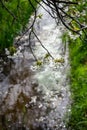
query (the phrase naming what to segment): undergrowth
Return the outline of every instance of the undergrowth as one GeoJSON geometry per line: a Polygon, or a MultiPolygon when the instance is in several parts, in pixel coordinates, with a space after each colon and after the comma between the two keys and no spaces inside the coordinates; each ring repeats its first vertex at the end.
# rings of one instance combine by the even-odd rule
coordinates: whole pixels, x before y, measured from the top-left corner
{"type": "MultiPolygon", "coordinates": [[[[80,37],[74,34],[68,35],[69,48],[70,62],[71,74],[70,78],[71,94],[72,103],[71,104],[71,112],[70,116],[69,121],[67,124],[68,130],[87,130],[87,29],[82,30],[84,31],[80,31],[81,35],[80,37]]],[[[74,17],[76,15],[80,23],[84,25],[87,25],[87,0],[71,0],[79,3],[75,6],[70,6],[68,13],[70,14],[72,13],[74,17]]],[[[79,28],[73,21],[70,23],[75,25],[73,26],[75,29],[79,29],[79,28]]],[[[63,39],[65,39],[64,37],[63,39]]]]}
{"type": "Polygon", "coordinates": [[[85,37],[84,40],[80,40],[80,38],[74,39],[76,40],[70,39],[69,42],[70,57],[71,73],[71,92],[72,96],[71,113],[70,120],[68,124],[69,129],[72,130],[87,130],[87,37],[85,37]]]}
{"type": "MultiPolygon", "coordinates": [[[[0,53],[3,49],[4,51],[4,48],[8,48],[12,46],[13,46],[13,41],[14,37],[15,37],[23,31],[27,22],[28,22],[28,20],[34,10],[30,4],[28,0],[10,0],[6,1],[2,0],[4,3],[5,7],[1,5],[3,4],[0,3],[0,53]],[[8,12],[5,8],[6,7],[7,9],[8,7],[8,9],[11,13],[8,12]],[[13,16],[11,15],[12,12],[13,16]]],[[[37,3],[33,0],[31,0],[34,6],[36,7],[37,3]]]]}

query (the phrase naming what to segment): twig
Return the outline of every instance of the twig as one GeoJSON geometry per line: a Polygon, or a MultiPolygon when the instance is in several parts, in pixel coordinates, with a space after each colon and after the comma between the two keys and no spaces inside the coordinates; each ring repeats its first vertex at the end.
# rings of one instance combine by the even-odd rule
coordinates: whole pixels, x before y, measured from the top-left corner
{"type": "Polygon", "coordinates": [[[15,16],[13,12],[10,12],[12,11],[8,9],[4,3],[3,0],[0,1],[2,5],[3,8],[4,6],[4,8],[14,19],[18,20],[16,16],[15,16]]]}

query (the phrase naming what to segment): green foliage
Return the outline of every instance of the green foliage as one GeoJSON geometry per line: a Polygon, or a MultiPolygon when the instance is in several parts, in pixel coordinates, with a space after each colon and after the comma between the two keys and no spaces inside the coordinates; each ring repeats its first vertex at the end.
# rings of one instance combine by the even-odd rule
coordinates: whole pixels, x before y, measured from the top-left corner
{"type": "Polygon", "coordinates": [[[59,58],[61,59],[55,59],[54,62],[57,63],[64,63],[65,62],[63,58],[59,58]]]}
{"type": "Polygon", "coordinates": [[[72,2],[77,2],[78,3],[73,6],[73,4],[69,8],[68,12],[67,13],[76,19],[75,20],[72,19],[72,20],[70,21],[70,24],[73,30],[74,29],[75,31],[79,31],[81,26],[80,25],[79,23],[83,24],[84,25],[87,23],[87,0],[71,0],[72,2]],[[78,22],[75,22],[78,21],[78,22]],[[75,20],[77,20],[75,21],[75,20]]]}
{"type": "Polygon", "coordinates": [[[10,46],[9,49],[10,55],[14,55],[12,54],[16,53],[16,48],[14,46],[10,46]]]}
{"type": "MultiPolygon", "coordinates": [[[[70,56],[71,74],[71,87],[72,101],[72,105],[70,119],[68,123],[68,126],[69,130],[87,130],[87,32],[86,28],[83,32],[81,31],[82,36],[80,37],[75,36],[75,34],[72,35],[74,36],[70,36],[68,40],[69,40],[69,46],[70,56]]],[[[72,5],[69,10],[69,15],[71,12],[74,17],[76,15],[80,23],[87,25],[87,1],[85,0],[71,0],[79,3],[75,6],[72,5]]],[[[79,26],[73,21],[70,22],[75,30],[79,30],[79,26]]]]}
{"type": "Polygon", "coordinates": [[[43,14],[40,14],[37,16],[40,20],[42,18],[43,14]]]}
{"type": "Polygon", "coordinates": [[[72,98],[73,102],[72,104],[71,115],[70,120],[68,124],[68,127],[70,127],[70,130],[83,130],[81,129],[86,130],[87,128],[87,50],[86,52],[87,48],[87,45],[85,41],[86,39],[86,37],[84,37],[84,40],[80,40],[80,38],[74,39],[76,40],[70,39],[69,43],[70,53],[71,72],[71,86],[72,98]]]}
{"type": "Polygon", "coordinates": [[[37,66],[41,66],[43,62],[40,60],[39,60],[36,62],[37,66]]]}
{"type": "Polygon", "coordinates": [[[50,56],[50,54],[48,53],[46,53],[44,59],[48,59],[50,56]]]}
{"type": "MultiPolygon", "coordinates": [[[[34,10],[30,4],[28,0],[8,0],[8,2],[4,2],[4,4],[10,11],[13,15],[13,16],[9,13],[8,12],[0,3],[0,49],[3,50],[5,48],[7,48],[13,45],[14,36],[15,37],[21,32],[19,31],[23,31],[27,22],[28,22],[28,20],[31,14],[34,10]]],[[[33,0],[32,1],[33,4],[36,8],[36,2],[33,0]]]]}

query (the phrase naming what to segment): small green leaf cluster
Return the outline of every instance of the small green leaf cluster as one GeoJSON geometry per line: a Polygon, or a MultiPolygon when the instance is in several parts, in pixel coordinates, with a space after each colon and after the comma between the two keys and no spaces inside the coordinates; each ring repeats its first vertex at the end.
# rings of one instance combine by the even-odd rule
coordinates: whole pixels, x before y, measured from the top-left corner
{"type": "Polygon", "coordinates": [[[16,53],[17,50],[16,49],[14,46],[10,46],[9,49],[10,55],[14,55],[12,54],[16,53]]]}

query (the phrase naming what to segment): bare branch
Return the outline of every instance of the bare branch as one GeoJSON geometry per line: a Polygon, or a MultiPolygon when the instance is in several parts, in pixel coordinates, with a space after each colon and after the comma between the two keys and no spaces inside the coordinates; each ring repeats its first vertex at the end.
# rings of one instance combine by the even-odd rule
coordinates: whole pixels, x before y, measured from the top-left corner
{"type": "Polygon", "coordinates": [[[10,12],[12,11],[8,9],[4,3],[3,0],[0,0],[0,1],[2,5],[3,8],[4,6],[4,8],[14,19],[18,20],[16,16],[15,16],[13,12],[10,12]]]}
{"type": "Polygon", "coordinates": [[[50,53],[48,50],[42,43],[35,32],[33,31],[32,31],[35,36],[43,48],[45,49],[52,59],[54,59],[54,58],[50,53]]]}

